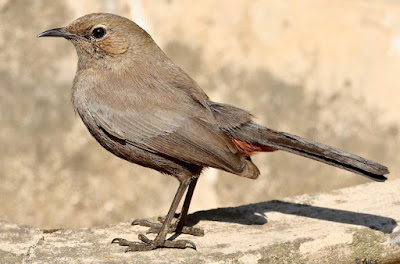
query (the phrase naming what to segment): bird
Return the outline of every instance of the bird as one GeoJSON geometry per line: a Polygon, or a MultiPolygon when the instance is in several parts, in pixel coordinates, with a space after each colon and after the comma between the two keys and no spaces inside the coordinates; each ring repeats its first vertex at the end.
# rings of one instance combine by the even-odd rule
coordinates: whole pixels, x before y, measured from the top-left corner
{"type": "Polygon", "coordinates": [[[126,247],[126,251],[148,251],[160,248],[197,248],[191,240],[166,239],[169,232],[184,233],[201,236],[205,233],[199,228],[186,226],[189,207],[197,181],[203,169],[209,167],[223,170],[242,177],[256,179],[261,173],[251,159],[252,155],[263,152],[285,151],[331,165],[366,177],[379,182],[384,182],[389,171],[387,167],[378,163],[333,147],[291,134],[270,129],[254,122],[250,113],[245,110],[230,105],[212,101],[194,80],[170,59],[161,49],[147,32],[131,20],[111,13],[93,13],[82,16],[64,27],[51,29],[40,33],[37,37],[60,37],[69,40],[75,47],[78,58],[77,70],[73,83],[71,95],[73,106],[92,136],[108,151],[125,160],[172,176],[180,182],[166,217],[160,219],[160,223],[153,223],[143,219],[137,219],[131,223],[150,227],[150,231],[158,234],[153,240],[140,233],[137,241],[131,241],[121,238],[115,238],[112,242],[126,247]],[[185,193],[186,193],[182,208],[176,222],[171,222],[185,193]]]}

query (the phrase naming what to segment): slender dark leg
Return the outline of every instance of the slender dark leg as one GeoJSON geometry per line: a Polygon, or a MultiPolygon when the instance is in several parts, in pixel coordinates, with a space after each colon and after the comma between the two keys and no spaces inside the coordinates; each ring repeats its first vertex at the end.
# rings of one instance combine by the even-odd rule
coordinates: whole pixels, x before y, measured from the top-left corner
{"type": "Polygon", "coordinates": [[[112,243],[117,243],[122,246],[128,246],[127,251],[147,251],[155,249],[160,247],[175,248],[184,248],[189,247],[196,248],[194,243],[188,240],[173,240],[175,241],[165,240],[173,217],[175,213],[181,199],[189,184],[190,184],[191,178],[187,178],[181,182],[165,219],[158,234],[154,240],[150,240],[144,235],[141,234],[137,237],[143,242],[132,242],[121,238],[117,238],[113,239],[112,243]]]}
{"type": "Polygon", "coordinates": [[[192,197],[197,183],[198,177],[192,179],[189,186],[185,199],[180,215],[176,230],[177,233],[189,233],[196,236],[202,236],[204,235],[204,231],[202,229],[198,228],[190,227],[186,227],[187,221],[187,216],[189,209],[192,197]],[[183,232],[186,231],[188,232],[183,232]]]}
{"type": "MultiPolygon", "coordinates": [[[[178,233],[188,234],[196,236],[204,236],[204,230],[199,228],[191,227],[186,226],[187,222],[187,216],[194,190],[197,183],[198,177],[193,177],[190,183],[181,212],[176,223],[170,225],[168,232],[171,233],[175,232],[178,233]]],[[[132,222],[132,225],[138,225],[145,226],[150,228],[146,233],[158,233],[162,227],[161,223],[165,222],[165,218],[159,217],[159,223],[154,223],[149,221],[145,219],[137,219],[132,222]]]]}

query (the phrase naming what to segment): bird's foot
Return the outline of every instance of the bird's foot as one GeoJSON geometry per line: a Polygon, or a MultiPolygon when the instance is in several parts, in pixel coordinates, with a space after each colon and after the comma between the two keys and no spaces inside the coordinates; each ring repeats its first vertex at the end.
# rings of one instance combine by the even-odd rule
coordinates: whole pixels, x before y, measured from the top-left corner
{"type": "MultiPolygon", "coordinates": [[[[191,227],[187,226],[183,226],[181,230],[177,230],[180,219],[179,217],[176,221],[176,222],[172,223],[168,229],[168,233],[172,233],[177,232],[184,234],[187,234],[195,236],[204,236],[204,230],[199,228],[191,227]]],[[[147,234],[152,233],[159,233],[160,230],[163,223],[165,219],[162,217],[158,217],[158,223],[154,223],[149,221],[145,219],[137,219],[132,222],[132,225],[138,225],[142,226],[149,227],[148,231],[146,232],[147,234]]]]}
{"type": "Polygon", "coordinates": [[[167,240],[157,240],[157,238],[153,240],[148,239],[145,235],[139,234],[138,239],[142,242],[132,242],[122,238],[117,238],[113,239],[111,243],[117,243],[121,246],[126,246],[127,248],[124,252],[137,251],[148,251],[153,250],[157,248],[176,248],[180,249],[191,248],[196,249],[195,245],[192,241],[186,240],[173,240],[175,241],[167,240]]]}

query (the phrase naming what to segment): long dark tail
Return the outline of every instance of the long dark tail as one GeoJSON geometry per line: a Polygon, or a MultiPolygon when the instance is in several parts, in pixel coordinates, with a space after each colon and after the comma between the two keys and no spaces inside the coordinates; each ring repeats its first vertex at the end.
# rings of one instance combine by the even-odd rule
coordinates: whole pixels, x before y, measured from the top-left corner
{"type": "Polygon", "coordinates": [[[369,178],[373,180],[382,182],[387,179],[384,175],[390,173],[387,167],[373,161],[368,160],[359,156],[308,139],[282,132],[272,130],[251,122],[249,122],[230,132],[233,137],[242,141],[252,144],[267,146],[299,155],[309,158],[337,167],[356,173],[369,178]]]}

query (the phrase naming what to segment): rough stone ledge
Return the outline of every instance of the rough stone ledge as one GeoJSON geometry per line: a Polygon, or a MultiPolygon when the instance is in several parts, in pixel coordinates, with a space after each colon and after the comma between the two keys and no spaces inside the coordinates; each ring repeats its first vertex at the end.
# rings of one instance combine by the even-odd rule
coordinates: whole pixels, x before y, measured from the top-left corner
{"type": "MultiPolygon", "coordinates": [[[[138,234],[147,230],[142,227],[130,226],[129,222],[109,226],[92,228],[83,228],[71,230],[46,230],[0,221],[0,263],[357,263],[356,259],[371,261],[363,263],[400,263],[400,229],[397,224],[400,220],[400,179],[381,183],[372,183],[326,193],[304,195],[277,201],[269,201],[229,208],[222,208],[197,212],[191,215],[192,224],[205,229],[206,235],[202,237],[189,237],[197,246],[197,251],[191,249],[181,250],[161,249],[150,252],[123,253],[125,249],[109,242],[114,238],[119,237],[135,240],[138,234]]],[[[189,238],[185,234],[179,238],[189,238]]]]}

